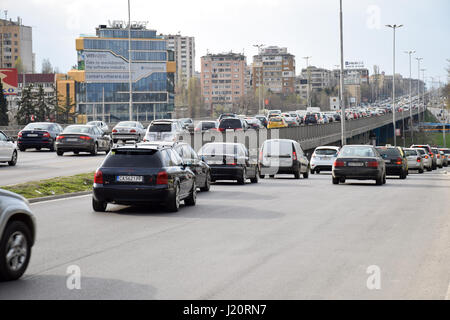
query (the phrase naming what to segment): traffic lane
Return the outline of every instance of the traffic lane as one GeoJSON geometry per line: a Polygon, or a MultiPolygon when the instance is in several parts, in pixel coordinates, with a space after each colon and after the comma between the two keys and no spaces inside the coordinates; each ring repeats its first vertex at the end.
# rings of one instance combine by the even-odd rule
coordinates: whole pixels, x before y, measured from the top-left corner
{"type": "Polygon", "coordinates": [[[106,155],[102,152],[95,156],[83,152],[76,156],[72,153],[68,153],[61,157],[56,155],[56,152],[52,152],[44,150],[39,151],[33,150],[23,152],[19,152],[17,166],[11,167],[6,164],[0,164],[0,186],[15,184],[45,179],[63,176],[67,176],[94,171],[99,167],[106,155]]]}
{"type": "Polygon", "coordinates": [[[306,180],[266,179],[257,185],[216,184],[210,193],[200,193],[197,207],[185,207],[175,214],[168,214],[161,208],[152,209],[110,206],[106,214],[92,213],[89,197],[31,205],[37,216],[39,229],[38,238],[29,269],[24,279],[18,282],[0,285],[0,298],[79,298],[170,299],[225,298],[235,299],[368,298],[428,298],[443,299],[448,285],[449,245],[448,189],[450,182],[448,176],[435,172],[421,175],[410,175],[407,180],[390,180],[386,186],[376,186],[368,182],[365,187],[351,184],[332,186],[330,175],[315,175],[306,180]],[[80,266],[84,285],[81,290],[67,290],[66,285],[66,268],[74,264],[80,266]],[[371,265],[378,265],[382,273],[382,290],[367,290],[367,267],[371,265]],[[416,188],[404,188],[405,184],[420,185],[416,188]],[[1,294],[2,287],[8,291],[7,297],[1,294]],[[118,288],[113,293],[107,288],[118,288]]]}

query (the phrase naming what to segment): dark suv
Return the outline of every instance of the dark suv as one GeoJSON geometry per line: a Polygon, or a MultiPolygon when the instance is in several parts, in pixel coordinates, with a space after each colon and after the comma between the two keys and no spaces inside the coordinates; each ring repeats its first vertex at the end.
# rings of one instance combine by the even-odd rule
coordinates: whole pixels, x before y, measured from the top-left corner
{"type": "Polygon", "coordinates": [[[218,130],[222,132],[224,131],[231,130],[235,131],[238,130],[247,130],[248,126],[244,120],[237,118],[225,118],[220,121],[220,122],[218,130]]]}
{"type": "Polygon", "coordinates": [[[172,148],[164,147],[140,145],[136,146],[125,146],[113,148],[100,167],[95,173],[93,189],[93,210],[101,212],[105,212],[108,203],[128,205],[155,203],[163,203],[171,213],[179,210],[180,202],[184,200],[186,205],[191,206],[196,205],[197,187],[195,181],[195,174],[190,168],[172,148]]]}
{"type": "Polygon", "coordinates": [[[403,151],[398,147],[384,146],[375,147],[378,151],[385,162],[386,166],[386,175],[391,176],[398,175],[400,179],[406,179],[408,172],[408,166],[407,159],[404,155],[403,151]]]}
{"type": "Polygon", "coordinates": [[[305,121],[303,121],[305,125],[312,124],[318,124],[318,122],[319,118],[317,114],[313,113],[311,114],[309,114],[305,115],[304,120],[305,121]]]}

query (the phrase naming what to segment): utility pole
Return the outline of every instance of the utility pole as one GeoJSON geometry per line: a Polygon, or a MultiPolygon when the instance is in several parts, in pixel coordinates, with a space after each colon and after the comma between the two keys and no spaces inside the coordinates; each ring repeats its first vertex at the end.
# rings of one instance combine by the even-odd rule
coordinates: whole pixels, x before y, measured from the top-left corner
{"type": "Polygon", "coordinates": [[[128,47],[129,77],[129,120],[131,121],[133,120],[132,115],[132,106],[133,102],[132,97],[132,75],[131,68],[132,64],[131,49],[131,17],[130,4],[130,0],[128,0],[128,28],[128,47]]]}
{"type": "MultiPolygon", "coordinates": [[[[259,82],[258,87],[259,105],[259,109],[258,114],[260,114],[262,109],[262,95],[263,85],[262,87],[263,81],[263,65],[261,62],[261,66],[259,70],[259,82]]],[[[256,44],[252,46],[259,48],[258,49],[258,56],[261,52],[261,48],[265,45],[263,44],[256,44]]]]}
{"type": "Polygon", "coordinates": [[[388,27],[393,29],[393,86],[392,105],[393,122],[394,142],[394,146],[397,146],[396,139],[396,120],[395,113],[396,115],[395,100],[395,41],[396,29],[401,27],[404,25],[399,25],[393,24],[395,25],[385,25],[388,27]]]}
{"type": "Polygon", "coordinates": [[[339,96],[341,112],[341,146],[346,145],[345,118],[344,94],[344,62],[343,39],[343,15],[342,0],[340,0],[340,87],[339,96]]]}
{"type": "Polygon", "coordinates": [[[415,50],[411,50],[409,51],[405,51],[409,56],[409,74],[410,72],[409,81],[409,99],[410,119],[410,127],[411,139],[411,143],[414,144],[413,133],[413,123],[412,104],[412,70],[411,57],[415,52],[415,50]]]}
{"type": "Polygon", "coordinates": [[[310,91],[311,81],[309,65],[309,59],[313,57],[310,56],[306,56],[308,57],[303,57],[306,61],[308,82],[307,99],[307,107],[311,108],[311,96],[310,91]]]}
{"type": "Polygon", "coordinates": [[[418,61],[418,71],[417,86],[418,104],[418,111],[419,111],[418,115],[419,127],[420,125],[420,101],[421,103],[420,96],[420,63],[423,58],[416,57],[415,59],[418,61]]]}

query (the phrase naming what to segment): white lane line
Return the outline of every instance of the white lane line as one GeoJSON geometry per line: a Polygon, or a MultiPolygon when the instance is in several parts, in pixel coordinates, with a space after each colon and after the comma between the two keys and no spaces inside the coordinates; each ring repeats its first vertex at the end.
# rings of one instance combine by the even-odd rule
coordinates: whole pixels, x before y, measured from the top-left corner
{"type": "Polygon", "coordinates": [[[31,206],[42,204],[47,204],[53,202],[61,201],[66,200],[78,199],[81,198],[88,197],[92,196],[92,194],[88,194],[86,195],[82,195],[73,197],[63,198],[51,200],[43,201],[32,203],[28,204],[31,206]]]}
{"type": "Polygon", "coordinates": [[[445,295],[445,300],[450,300],[450,283],[449,283],[446,296],[445,295]]]}

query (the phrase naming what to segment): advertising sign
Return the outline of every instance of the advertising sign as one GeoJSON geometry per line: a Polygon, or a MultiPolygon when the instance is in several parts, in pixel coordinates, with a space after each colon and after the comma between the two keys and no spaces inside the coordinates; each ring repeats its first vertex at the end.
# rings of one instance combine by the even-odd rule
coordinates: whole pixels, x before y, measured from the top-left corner
{"type": "Polygon", "coordinates": [[[355,69],[364,68],[364,62],[360,61],[346,61],[345,64],[345,68],[350,69],[355,69]]]}
{"type": "Polygon", "coordinates": [[[17,95],[18,82],[18,78],[17,69],[15,68],[2,68],[4,69],[0,69],[0,81],[2,82],[3,90],[3,94],[6,95],[17,95]]]}
{"type": "Polygon", "coordinates": [[[340,108],[340,102],[338,97],[330,97],[330,110],[339,110],[340,108]]]}
{"type": "MultiPolygon", "coordinates": [[[[129,81],[129,65],[127,61],[120,57],[116,56],[110,52],[81,52],[79,58],[79,66],[82,66],[85,71],[86,82],[125,82],[129,81]]],[[[131,67],[131,76],[133,83],[156,72],[166,72],[167,68],[166,61],[160,62],[132,62],[131,67]]]]}

